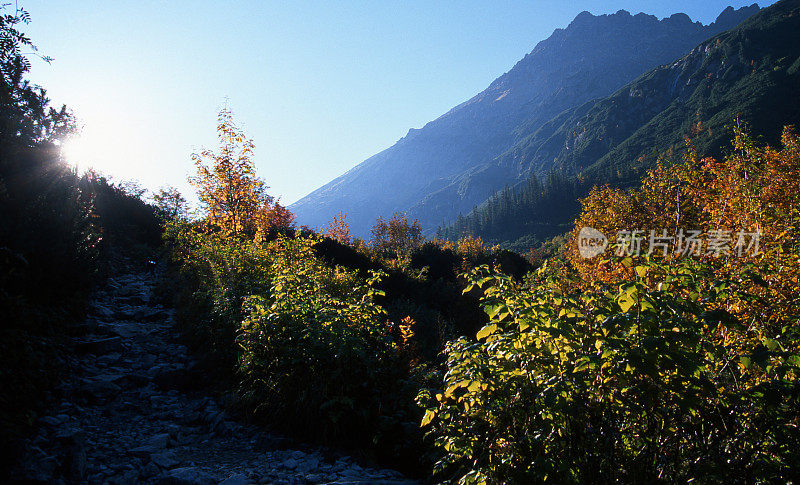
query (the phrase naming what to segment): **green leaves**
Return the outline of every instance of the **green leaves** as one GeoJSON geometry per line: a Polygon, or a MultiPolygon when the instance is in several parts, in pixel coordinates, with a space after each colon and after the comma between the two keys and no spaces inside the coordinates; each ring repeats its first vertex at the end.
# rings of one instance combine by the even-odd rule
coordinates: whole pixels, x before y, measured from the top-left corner
{"type": "MultiPolygon", "coordinates": [[[[756,339],[757,347],[742,346],[747,329],[724,307],[739,295],[736,288],[713,277],[714,272],[694,262],[666,265],[650,262],[634,266],[638,280],[615,287],[604,285],[569,292],[558,279],[542,272],[530,278],[528,286],[520,287],[483,269],[468,275],[472,284],[483,287],[482,303],[490,321],[472,340],[464,338],[447,344],[446,373],[437,400],[427,406],[423,422],[444,455],[437,468],[452,472],[443,479],[466,483],[474,475],[492,482],[538,483],[546,477],[557,483],[589,482],[601,475],[622,482],[634,475],[657,481],[658,475],[683,479],[704,478],[689,463],[706,463],[711,452],[716,460],[747,456],[752,443],[764,439],[764,429],[785,436],[786,424],[800,425],[788,410],[800,404],[784,382],[797,378],[800,358],[786,342],[791,327],[783,326],[781,337],[756,339]],[[697,445],[699,435],[717,451],[697,445]],[[787,410],[774,422],[779,405],[787,410]]],[[[781,463],[768,454],[760,454],[763,463],[781,463]]]]}
{"type": "Polygon", "coordinates": [[[196,304],[207,311],[193,327],[209,346],[222,354],[223,362],[238,362],[238,387],[242,408],[268,420],[283,431],[305,439],[330,439],[345,435],[365,441],[372,439],[386,418],[381,412],[396,406],[400,362],[385,310],[374,300],[383,293],[375,287],[384,274],[373,271],[366,280],[353,271],[330,266],[317,257],[313,248],[318,239],[284,235],[266,244],[202,234],[187,234],[180,242],[181,260],[185,262],[184,270],[200,285],[195,294],[196,304]]]}
{"type": "Polygon", "coordinates": [[[617,302],[623,313],[626,312],[638,303],[639,292],[638,287],[634,284],[626,284],[620,286],[620,292],[617,298],[617,302]]]}

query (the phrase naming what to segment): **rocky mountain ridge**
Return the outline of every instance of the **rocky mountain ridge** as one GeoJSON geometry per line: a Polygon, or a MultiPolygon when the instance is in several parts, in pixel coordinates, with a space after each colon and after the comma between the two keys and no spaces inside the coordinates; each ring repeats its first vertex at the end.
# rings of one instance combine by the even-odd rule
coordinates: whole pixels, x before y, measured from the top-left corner
{"type": "Polygon", "coordinates": [[[653,67],[673,61],[709,37],[733,27],[760,9],[756,5],[736,10],[728,7],[712,25],[704,26],[681,13],[660,20],[644,13],[633,15],[623,9],[614,14],[596,16],[583,11],[564,29],[557,29],[549,38],[542,41],[507,73],[501,76],[482,92],[419,129],[412,129],[393,146],[379,153],[290,206],[300,223],[316,228],[321,227],[340,211],[347,212],[352,232],[365,238],[376,218],[400,210],[420,220],[427,231],[480,203],[510,181],[504,174],[482,179],[478,186],[470,182],[479,170],[562,112],[596,98],[606,96],[653,67]]]}
{"type": "MultiPolygon", "coordinates": [[[[582,191],[596,184],[634,185],[659,156],[679,158],[684,151],[687,137],[701,156],[720,156],[730,144],[733,123],[738,123],[773,146],[778,144],[783,126],[800,123],[800,0],[783,0],[763,10],[735,28],[705,41],[674,62],[655,68],[608,96],[565,111],[489,163],[469,175],[468,185],[488,187],[483,181],[497,179],[514,180],[518,189],[523,190],[531,175],[543,180],[550,171],[582,180],[582,191]]],[[[535,219],[547,219],[536,211],[513,206],[519,202],[504,200],[500,212],[491,217],[495,222],[476,224],[477,220],[487,220],[485,208],[480,208],[465,220],[457,221],[462,227],[450,232],[460,233],[468,227],[484,226],[477,232],[494,242],[508,242],[537,233],[535,219]],[[507,213],[516,212],[513,225],[507,213]]],[[[568,225],[575,213],[558,223],[568,225]]]]}

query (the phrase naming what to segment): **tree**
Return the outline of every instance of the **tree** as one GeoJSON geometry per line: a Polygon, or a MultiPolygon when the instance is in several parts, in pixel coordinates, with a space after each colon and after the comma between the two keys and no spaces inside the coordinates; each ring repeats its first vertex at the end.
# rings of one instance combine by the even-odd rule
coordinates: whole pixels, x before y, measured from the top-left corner
{"type": "Polygon", "coordinates": [[[285,228],[292,227],[294,216],[274,198],[266,193],[267,186],[255,173],[255,167],[251,158],[254,148],[254,144],[233,121],[231,110],[221,109],[218,118],[218,136],[220,147],[218,152],[207,150],[192,155],[198,174],[188,180],[198,189],[200,202],[207,215],[209,222],[227,235],[242,236],[254,236],[260,239],[272,227],[285,228]]]}
{"type": "Polygon", "coordinates": [[[172,186],[167,186],[159,189],[152,197],[154,203],[160,214],[167,218],[176,218],[174,217],[186,218],[188,214],[186,200],[178,190],[178,189],[172,186]]]}
{"type": "Polygon", "coordinates": [[[278,202],[270,197],[269,200],[265,200],[263,204],[259,209],[256,215],[256,229],[254,239],[258,242],[265,240],[270,229],[289,229],[294,227],[294,214],[292,213],[278,202]]]}
{"type": "MultiPolygon", "coordinates": [[[[30,17],[26,11],[20,8],[13,7],[13,14],[5,11],[10,5],[3,3],[0,7],[0,142],[4,148],[11,144],[27,147],[34,147],[43,142],[58,142],[76,130],[74,116],[64,105],[58,110],[51,108],[44,89],[31,83],[24,78],[32,65],[26,55],[36,55],[48,63],[53,59],[38,54],[36,45],[17,27],[29,23],[30,17]],[[28,52],[22,53],[23,48],[28,52]]],[[[2,163],[8,164],[7,156],[3,156],[2,163]]]]}
{"type": "Polygon", "coordinates": [[[468,235],[458,239],[457,245],[458,253],[464,257],[471,261],[477,261],[478,257],[482,255],[485,251],[484,243],[481,237],[468,235]]]}
{"type": "Polygon", "coordinates": [[[216,153],[207,149],[198,154],[194,152],[192,159],[197,169],[197,176],[190,178],[190,182],[198,189],[198,196],[211,224],[218,227],[227,234],[240,235],[246,232],[254,232],[256,225],[256,214],[267,199],[264,183],[255,174],[255,168],[251,158],[255,146],[233,122],[231,111],[226,108],[221,110],[218,117],[218,135],[220,150],[216,153]]]}
{"type": "Polygon", "coordinates": [[[327,236],[343,244],[350,244],[351,240],[351,236],[348,223],[345,220],[348,215],[344,212],[340,212],[338,215],[334,216],[333,220],[329,222],[325,232],[327,236]]]}
{"type": "Polygon", "coordinates": [[[418,220],[413,220],[410,224],[404,214],[398,212],[393,214],[392,218],[387,221],[382,218],[377,220],[371,231],[371,243],[374,250],[378,252],[386,252],[407,253],[422,244],[423,238],[421,231],[421,226],[418,220]]]}

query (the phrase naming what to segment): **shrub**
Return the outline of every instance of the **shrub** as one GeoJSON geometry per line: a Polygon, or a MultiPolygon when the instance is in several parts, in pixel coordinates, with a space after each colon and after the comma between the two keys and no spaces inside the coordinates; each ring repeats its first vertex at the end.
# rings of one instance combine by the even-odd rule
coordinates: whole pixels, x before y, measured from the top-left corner
{"type": "Polygon", "coordinates": [[[230,372],[236,364],[237,350],[235,339],[242,317],[242,304],[245,298],[253,294],[268,294],[271,283],[270,267],[271,255],[263,246],[250,240],[224,237],[221,233],[212,232],[205,223],[173,219],[165,223],[164,237],[171,259],[179,265],[184,282],[182,292],[178,295],[179,307],[178,319],[190,342],[208,358],[222,364],[223,372],[230,372]]]}
{"type": "Polygon", "coordinates": [[[243,409],[293,436],[331,442],[364,443],[378,434],[386,419],[410,419],[406,416],[391,416],[400,408],[409,406],[400,403],[398,382],[404,373],[386,311],[374,301],[382,292],[374,288],[381,274],[372,272],[368,278],[360,277],[357,271],[328,264],[314,250],[320,239],[301,235],[279,236],[267,243],[221,236],[207,231],[203,224],[174,220],[168,223],[165,234],[174,259],[180,262],[192,289],[188,307],[183,309],[182,321],[196,343],[225,363],[238,369],[238,389],[243,409]]]}
{"type": "Polygon", "coordinates": [[[382,397],[390,393],[396,375],[392,375],[395,349],[385,311],[373,301],[378,292],[373,286],[381,275],[374,273],[366,282],[350,271],[322,264],[312,249],[315,240],[279,238],[267,248],[272,254],[269,269],[272,281],[270,292],[246,298],[239,342],[242,352],[240,359],[241,389],[245,400],[256,413],[268,416],[270,421],[290,428],[293,434],[321,438],[354,436],[376,428],[382,397]]]}
{"type": "Polygon", "coordinates": [[[554,483],[686,481],[786,482],[800,466],[795,450],[800,443],[798,408],[799,335],[795,324],[779,335],[766,335],[756,322],[745,325],[728,312],[731,305],[754,297],[736,289],[752,274],[744,270],[730,280],[715,277],[713,268],[695,260],[669,264],[648,262],[633,268],[637,278],[617,286],[600,284],[588,286],[566,270],[540,269],[525,286],[506,276],[481,267],[470,274],[470,283],[483,290],[482,305],[492,321],[477,334],[477,342],[463,338],[448,344],[445,378],[441,390],[423,390],[417,398],[427,408],[423,422],[443,455],[435,468],[441,479],[469,483],[554,483]]]}

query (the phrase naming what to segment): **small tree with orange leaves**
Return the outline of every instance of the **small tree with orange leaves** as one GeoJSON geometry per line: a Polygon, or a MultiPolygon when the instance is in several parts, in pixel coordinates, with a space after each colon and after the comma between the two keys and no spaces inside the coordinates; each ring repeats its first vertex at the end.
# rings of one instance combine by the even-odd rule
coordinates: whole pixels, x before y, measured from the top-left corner
{"type": "Polygon", "coordinates": [[[462,256],[471,261],[476,261],[479,256],[484,253],[485,249],[484,243],[481,237],[479,236],[466,235],[458,240],[457,245],[458,253],[462,256]]]}
{"type": "Polygon", "coordinates": [[[197,175],[190,178],[190,182],[198,189],[198,196],[210,223],[228,234],[240,235],[245,232],[254,232],[257,212],[262,206],[266,195],[264,184],[255,174],[255,167],[250,157],[253,153],[254,145],[235,124],[230,110],[222,109],[218,117],[218,126],[219,152],[206,149],[191,156],[197,170],[197,175]]]}
{"type": "Polygon", "coordinates": [[[266,239],[268,232],[272,229],[282,230],[289,229],[294,227],[294,214],[292,213],[278,202],[270,197],[269,200],[265,200],[262,206],[257,212],[256,217],[256,226],[254,240],[259,243],[266,239]]]}
{"type": "Polygon", "coordinates": [[[271,196],[266,193],[267,186],[255,173],[255,167],[251,158],[255,145],[234,122],[230,110],[222,109],[218,117],[218,127],[219,151],[215,152],[207,149],[192,155],[198,174],[188,180],[198,189],[199,199],[211,225],[221,230],[224,234],[238,236],[246,235],[255,236],[259,241],[270,227],[292,228],[294,216],[271,196]]]}
{"type": "Polygon", "coordinates": [[[325,230],[325,234],[329,237],[345,245],[349,245],[351,241],[351,236],[349,226],[345,219],[347,215],[345,212],[340,212],[338,215],[334,216],[333,220],[329,222],[325,230]]]}

